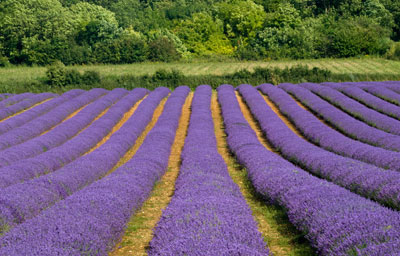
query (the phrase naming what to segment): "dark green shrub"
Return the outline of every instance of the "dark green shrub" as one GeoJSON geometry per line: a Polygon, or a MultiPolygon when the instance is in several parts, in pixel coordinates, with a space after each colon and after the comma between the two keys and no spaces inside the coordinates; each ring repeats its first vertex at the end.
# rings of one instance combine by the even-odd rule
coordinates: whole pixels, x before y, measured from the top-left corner
{"type": "Polygon", "coordinates": [[[77,85],[82,83],[83,79],[82,80],[82,76],[77,70],[73,69],[67,70],[65,77],[64,86],[66,85],[70,85],[72,84],[77,85]]]}
{"type": "Polygon", "coordinates": [[[249,45],[247,46],[241,46],[236,50],[234,55],[237,59],[242,60],[257,60],[261,59],[261,57],[258,50],[254,49],[254,47],[249,45]]]}
{"type": "Polygon", "coordinates": [[[92,85],[95,84],[99,84],[101,82],[101,78],[99,73],[95,71],[86,71],[81,77],[82,84],[92,85]]]}
{"type": "Polygon", "coordinates": [[[386,55],[387,58],[393,60],[400,60],[400,42],[395,42],[397,43],[393,43],[391,47],[388,51],[386,55]]]}
{"type": "Polygon", "coordinates": [[[53,87],[61,87],[69,85],[89,85],[98,84],[101,82],[101,78],[98,72],[94,71],[86,71],[83,75],[75,69],[67,69],[62,62],[58,61],[48,67],[47,72],[46,70],[47,84],[53,87]]]}
{"type": "Polygon", "coordinates": [[[66,81],[66,77],[67,71],[64,64],[62,62],[58,61],[57,61],[48,67],[46,71],[47,83],[52,86],[64,86],[66,81]]]}
{"type": "Polygon", "coordinates": [[[369,54],[370,55],[380,55],[386,53],[390,46],[390,35],[389,31],[378,24],[373,20],[366,17],[357,17],[355,18],[341,19],[337,21],[335,20],[327,20],[318,31],[320,34],[316,36],[316,49],[321,52],[325,53],[324,57],[350,57],[369,54]]]}
{"type": "Polygon", "coordinates": [[[0,55],[0,67],[5,67],[10,66],[10,63],[7,57],[0,55]]]}
{"type": "Polygon", "coordinates": [[[182,57],[181,56],[175,47],[174,43],[171,41],[166,37],[159,37],[149,43],[149,59],[153,61],[159,61],[168,62],[178,60],[182,57]]]}
{"type": "Polygon", "coordinates": [[[155,73],[151,78],[152,81],[156,83],[159,82],[171,84],[177,84],[181,82],[185,77],[184,75],[181,71],[177,70],[168,71],[166,70],[159,70],[155,72],[155,73]]]}
{"type": "Polygon", "coordinates": [[[101,63],[110,63],[117,64],[128,63],[141,62],[147,59],[148,47],[146,43],[143,39],[134,37],[123,37],[118,39],[110,41],[107,41],[95,44],[94,47],[93,56],[94,62],[101,63]]]}

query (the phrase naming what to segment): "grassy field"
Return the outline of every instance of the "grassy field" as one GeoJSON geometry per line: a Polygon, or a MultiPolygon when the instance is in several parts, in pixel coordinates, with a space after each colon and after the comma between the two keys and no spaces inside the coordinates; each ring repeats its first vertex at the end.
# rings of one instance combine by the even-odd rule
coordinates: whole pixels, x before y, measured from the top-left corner
{"type": "MultiPolygon", "coordinates": [[[[160,69],[170,70],[174,69],[182,71],[186,75],[220,75],[229,74],[242,69],[252,70],[256,67],[276,67],[283,68],[301,64],[311,67],[317,67],[330,70],[335,74],[348,75],[349,80],[358,80],[352,78],[359,74],[384,77],[384,75],[400,75],[400,62],[370,57],[372,58],[344,59],[329,59],[307,60],[260,61],[255,61],[241,62],[232,60],[228,62],[217,62],[167,63],[139,63],[123,65],[102,65],[76,66],[77,70],[84,71],[91,70],[99,72],[104,77],[130,75],[140,76],[147,74],[151,74],[160,69]]],[[[8,84],[26,82],[44,78],[46,69],[45,67],[8,67],[4,68],[0,68],[0,84],[8,84]]]]}

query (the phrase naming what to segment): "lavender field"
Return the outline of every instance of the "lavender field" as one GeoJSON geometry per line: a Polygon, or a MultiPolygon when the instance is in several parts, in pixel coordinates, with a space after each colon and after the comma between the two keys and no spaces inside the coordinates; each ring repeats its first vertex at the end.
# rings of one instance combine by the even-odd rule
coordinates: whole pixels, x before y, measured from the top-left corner
{"type": "Polygon", "coordinates": [[[186,86],[180,86],[173,90],[163,87],[150,91],[144,88],[107,90],[103,89],[81,90],[76,88],[61,95],[49,93],[0,94],[0,255],[12,256],[17,255],[47,256],[60,255],[268,255],[367,255],[376,256],[400,254],[400,82],[328,83],[318,84],[263,84],[256,87],[244,84],[237,87],[222,84],[214,92],[209,85],[199,85],[194,92],[186,86]]]}

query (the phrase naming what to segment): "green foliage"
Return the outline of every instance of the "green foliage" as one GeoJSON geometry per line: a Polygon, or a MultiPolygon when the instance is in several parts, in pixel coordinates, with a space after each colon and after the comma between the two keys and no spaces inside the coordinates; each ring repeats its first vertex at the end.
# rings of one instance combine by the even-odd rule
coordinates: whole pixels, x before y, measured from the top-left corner
{"type": "Polygon", "coordinates": [[[63,8],[58,0],[8,0],[0,2],[0,32],[1,30],[0,43],[4,46],[4,51],[11,63],[46,64],[57,58],[57,56],[65,47],[65,43],[67,39],[73,33],[73,27],[71,17],[67,10],[63,8]]]}
{"type": "Polygon", "coordinates": [[[62,62],[57,61],[47,68],[46,73],[47,80],[46,81],[50,86],[55,87],[63,87],[69,85],[87,85],[100,84],[101,80],[99,73],[94,71],[87,71],[82,74],[75,69],[67,69],[62,62]]]}
{"type": "Polygon", "coordinates": [[[169,71],[162,69],[157,71],[156,71],[154,75],[152,76],[150,76],[152,81],[155,83],[167,82],[171,84],[172,85],[176,85],[180,83],[184,77],[185,77],[181,71],[173,69],[174,70],[169,71]]]}
{"type": "Polygon", "coordinates": [[[140,62],[146,60],[148,55],[148,46],[146,42],[142,39],[135,36],[124,36],[118,39],[110,41],[106,41],[95,44],[94,47],[93,54],[94,62],[103,63],[115,63],[113,64],[122,63],[129,63],[140,62]]]}
{"type": "Polygon", "coordinates": [[[149,59],[153,61],[159,61],[168,62],[172,61],[179,60],[181,56],[176,49],[174,43],[166,37],[159,37],[149,43],[149,59]]]}
{"type": "Polygon", "coordinates": [[[217,54],[228,55],[233,52],[233,48],[228,38],[224,35],[223,28],[223,24],[219,19],[214,19],[208,14],[201,13],[197,13],[190,19],[183,20],[176,23],[173,30],[176,34],[185,44],[188,50],[193,53],[197,55],[209,55],[213,53],[217,54]]]}
{"type": "Polygon", "coordinates": [[[263,30],[257,33],[257,35],[255,39],[251,41],[250,46],[259,56],[263,56],[274,59],[277,59],[282,57],[298,59],[303,58],[310,58],[315,57],[314,43],[313,40],[313,27],[304,25],[293,28],[289,26],[281,28],[273,27],[267,27],[263,30]]]}
{"type": "Polygon", "coordinates": [[[150,31],[148,36],[150,41],[158,40],[162,38],[164,38],[168,40],[172,43],[178,54],[182,57],[189,57],[190,53],[183,42],[182,42],[180,38],[169,30],[167,29],[157,29],[159,30],[150,31]]]}
{"type": "Polygon", "coordinates": [[[394,20],[393,16],[390,11],[386,9],[384,5],[378,0],[366,0],[363,5],[364,5],[363,9],[361,13],[366,16],[373,19],[379,24],[384,27],[389,28],[393,27],[394,25],[394,20]]]}
{"type": "Polygon", "coordinates": [[[257,31],[261,28],[266,17],[263,7],[257,4],[250,0],[230,0],[230,1],[218,3],[216,6],[217,16],[224,22],[224,26],[225,32],[230,38],[240,38],[243,40],[250,37],[254,37],[257,31]]]}
{"type": "Polygon", "coordinates": [[[276,5],[276,9],[272,12],[271,13],[267,13],[267,16],[264,25],[268,27],[287,28],[287,27],[294,28],[300,25],[301,24],[301,20],[299,10],[297,10],[294,6],[289,3],[284,2],[276,5]]]}
{"type": "Polygon", "coordinates": [[[288,58],[292,59],[330,57],[347,57],[365,55],[385,55],[393,41],[400,41],[400,1],[396,0],[178,0],[174,1],[168,0],[0,0],[0,66],[12,64],[46,65],[58,60],[68,65],[98,63],[130,63],[148,60],[157,61],[170,61],[195,57],[224,58],[234,56],[240,59],[271,59],[288,58]]]}
{"type": "Polygon", "coordinates": [[[61,62],[55,62],[50,66],[48,67],[46,72],[47,82],[49,84],[52,86],[64,86],[66,82],[67,71],[63,63],[61,62]]]}
{"type": "Polygon", "coordinates": [[[0,55],[0,67],[6,67],[10,66],[10,63],[7,57],[0,55]]]}
{"type": "Polygon", "coordinates": [[[387,58],[392,60],[396,60],[400,61],[400,42],[397,42],[392,44],[386,55],[387,58]]]}
{"type": "MultiPolygon", "coordinates": [[[[82,76],[81,74],[80,83],[82,84],[91,85],[98,84],[101,82],[101,78],[99,73],[95,71],[86,71],[82,76]]],[[[72,81],[70,84],[74,84],[72,81]]],[[[77,81],[79,81],[78,79],[77,81]]]]}
{"type": "Polygon", "coordinates": [[[334,20],[330,20],[325,23],[323,28],[321,28],[319,38],[317,35],[317,44],[318,50],[325,53],[326,56],[341,57],[350,57],[354,56],[375,54],[380,55],[386,53],[390,46],[389,31],[385,29],[371,19],[366,17],[357,17],[357,18],[334,20]]]}

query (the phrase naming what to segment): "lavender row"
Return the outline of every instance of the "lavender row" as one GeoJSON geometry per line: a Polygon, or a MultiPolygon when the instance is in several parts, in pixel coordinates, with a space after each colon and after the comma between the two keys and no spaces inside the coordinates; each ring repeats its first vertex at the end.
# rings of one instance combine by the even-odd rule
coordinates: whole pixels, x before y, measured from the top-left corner
{"type": "Polygon", "coordinates": [[[54,109],[39,117],[21,126],[1,135],[0,136],[0,150],[3,150],[7,148],[21,143],[39,135],[47,130],[63,121],[67,116],[71,114],[75,111],[100,97],[104,95],[107,91],[103,89],[96,88],[91,90],[76,97],[71,100],[60,105],[54,109]]]}
{"type": "Polygon", "coordinates": [[[337,84],[331,84],[330,86],[340,91],[344,94],[358,101],[375,110],[379,112],[400,120],[400,107],[396,106],[368,93],[361,88],[349,85],[346,83],[339,83],[337,84]]]}
{"type": "Polygon", "coordinates": [[[400,135],[400,121],[396,120],[378,112],[369,108],[358,102],[346,96],[338,91],[328,87],[309,83],[299,84],[308,89],[342,110],[360,120],[361,120],[374,127],[396,135],[400,135]]]}
{"type": "Polygon", "coordinates": [[[12,94],[7,93],[4,93],[0,94],[0,101],[1,101],[10,97],[14,95],[12,94]]]}
{"type": "Polygon", "coordinates": [[[387,88],[380,83],[369,83],[368,86],[362,86],[363,89],[368,92],[378,97],[396,105],[400,105],[400,95],[397,93],[387,88]]]}
{"type": "Polygon", "coordinates": [[[52,93],[41,93],[33,96],[29,98],[24,99],[19,102],[8,107],[7,107],[0,109],[0,120],[8,117],[17,113],[45,100],[56,97],[59,95],[52,93]]]}
{"type": "Polygon", "coordinates": [[[63,199],[75,192],[90,184],[103,176],[116,165],[122,156],[133,146],[135,142],[152,118],[152,114],[162,98],[166,97],[169,91],[166,87],[157,89],[147,97],[131,117],[118,131],[113,134],[107,142],[92,152],[68,164],[54,172],[23,183],[16,184],[0,190],[0,233],[6,231],[17,224],[21,223],[35,216],[58,201],[63,199]]]}
{"type": "Polygon", "coordinates": [[[391,90],[399,94],[400,94],[400,85],[399,81],[385,81],[381,82],[382,85],[391,90]]]}
{"type": "MultiPolygon", "coordinates": [[[[304,232],[305,236],[318,251],[320,255],[385,255],[394,255],[400,252],[400,213],[391,210],[329,182],[317,178],[281,158],[280,156],[267,150],[258,140],[254,132],[243,117],[232,87],[224,85],[218,88],[218,92],[227,134],[229,147],[248,171],[250,179],[256,190],[271,202],[279,204],[286,209],[290,221],[300,230],[304,232]]],[[[253,89],[243,85],[239,90],[244,91],[253,89]]],[[[260,121],[264,123],[270,120],[262,116],[260,121]]],[[[266,107],[262,105],[258,107],[262,110],[266,107]]]]}
{"type": "Polygon", "coordinates": [[[53,148],[61,145],[70,139],[82,130],[86,128],[96,117],[113,104],[127,94],[127,90],[118,88],[97,100],[87,106],[73,117],[63,122],[50,131],[45,134],[6,149],[0,152],[0,168],[11,164],[23,159],[31,157],[47,151],[53,148]]]}
{"type": "Polygon", "coordinates": [[[149,91],[141,88],[137,88],[112,106],[110,108],[106,113],[87,128],[67,142],[60,146],[52,149],[35,157],[29,159],[25,159],[6,167],[0,168],[0,188],[4,188],[13,184],[19,183],[47,173],[52,172],[71,162],[88,151],[104,138],[131,107],[149,91]]]}
{"type": "MultiPolygon", "coordinates": [[[[0,239],[0,255],[30,255],[34,256],[61,255],[105,255],[111,250],[122,235],[126,224],[133,213],[139,208],[150,193],[155,183],[165,171],[167,167],[170,151],[175,135],[184,102],[189,91],[188,87],[178,87],[171,95],[164,106],[164,110],[153,129],[149,132],[140,148],[132,159],[109,175],[44,211],[41,215],[18,226],[0,239]]],[[[121,135],[121,142],[127,141],[121,135]]]]}
{"type": "Polygon", "coordinates": [[[0,122],[0,135],[11,130],[16,128],[44,114],[63,103],[82,94],[85,91],[77,89],[69,91],[58,97],[41,104],[25,112],[6,120],[0,122]]]}
{"type": "MultiPolygon", "coordinates": [[[[400,153],[386,150],[378,147],[374,147],[345,136],[341,133],[325,125],[309,112],[300,107],[290,96],[281,89],[271,85],[264,84],[257,87],[277,105],[281,112],[289,118],[302,133],[305,136],[314,143],[330,151],[375,165],[384,168],[400,171],[400,153]]],[[[342,85],[337,85],[336,88],[358,93],[360,91],[360,95],[364,97],[363,93],[373,98],[381,100],[355,87],[345,87],[342,85]]]]}
{"type": "Polygon", "coordinates": [[[182,154],[182,163],[179,176],[176,182],[174,195],[169,205],[163,212],[162,216],[154,232],[154,237],[150,244],[149,255],[269,255],[268,250],[258,230],[250,209],[247,205],[238,187],[230,178],[225,162],[218,152],[214,130],[214,125],[210,109],[211,87],[202,85],[197,87],[192,104],[192,110],[188,132],[182,154]]]}
{"type": "Polygon", "coordinates": [[[320,98],[306,89],[296,85],[290,84],[280,84],[278,87],[284,90],[294,96],[298,100],[337,129],[352,138],[372,145],[382,147],[389,150],[400,151],[400,136],[393,135],[372,127],[348,115],[320,98]]]}
{"type": "MultiPolygon", "coordinates": [[[[385,170],[369,164],[331,153],[304,140],[291,131],[284,123],[268,106],[261,97],[253,88],[243,86],[239,89],[252,112],[259,121],[261,128],[269,141],[279,150],[284,157],[297,164],[304,167],[314,174],[361,195],[400,210],[400,172],[391,170],[385,170]]],[[[298,106],[284,91],[272,85],[263,84],[259,87],[261,91],[267,94],[272,101],[276,102],[281,111],[289,117],[304,134],[310,140],[319,144],[323,147],[343,155],[382,165],[386,164],[400,169],[400,153],[373,147],[350,139],[324,125],[311,114],[298,106]]]]}
{"type": "Polygon", "coordinates": [[[21,100],[28,99],[36,95],[32,93],[23,93],[21,94],[17,94],[7,98],[7,99],[2,100],[0,103],[0,109],[10,106],[21,101],[21,100]]]}

